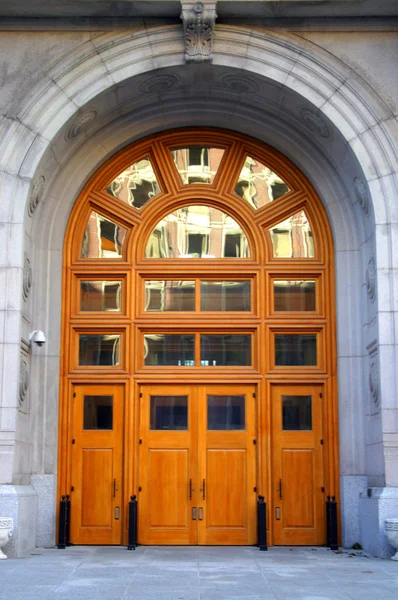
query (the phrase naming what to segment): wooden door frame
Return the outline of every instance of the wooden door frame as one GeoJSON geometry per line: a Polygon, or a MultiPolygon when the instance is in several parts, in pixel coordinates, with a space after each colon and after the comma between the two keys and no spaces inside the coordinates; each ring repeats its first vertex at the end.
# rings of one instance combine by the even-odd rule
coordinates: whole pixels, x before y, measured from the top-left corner
{"type": "MultiPolygon", "coordinates": [[[[257,423],[258,432],[257,457],[257,493],[265,496],[269,511],[273,511],[270,474],[271,386],[275,383],[324,383],[326,396],[324,418],[326,495],[339,496],[336,330],[333,240],[326,213],[314,189],[305,177],[289,160],[274,149],[249,137],[219,129],[188,128],[150,136],[122,150],[112,157],[95,173],[82,190],[70,216],[64,243],[60,377],[58,477],[58,498],[70,493],[71,445],[71,397],[74,385],[111,382],[125,387],[125,482],[123,519],[123,543],[127,543],[127,508],[130,494],[138,494],[139,483],[137,459],[139,410],[137,399],[140,384],[177,381],[184,382],[232,383],[237,380],[258,386],[257,423]],[[189,270],[197,276],[234,278],[241,265],[246,265],[244,273],[253,278],[253,314],[242,323],[232,317],[230,321],[232,326],[255,334],[258,338],[255,368],[245,368],[233,374],[228,369],[213,371],[198,368],[182,373],[177,369],[161,372],[145,367],[136,361],[134,350],[138,337],[145,328],[171,330],[176,327],[172,320],[153,318],[151,322],[138,308],[143,305],[131,292],[143,278],[164,277],[165,261],[143,259],[146,237],[163,215],[189,203],[192,195],[202,203],[224,210],[242,225],[252,248],[251,259],[231,259],[204,264],[202,259],[190,259],[189,270]],[[319,278],[317,312],[310,327],[318,327],[324,337],[325,360],[321,367],[309,371],[275,368],[270,359],[272,349],[269,332],[278,330],[283,324],[284,315],[273,313],[270,293],[264,294],[261,289],[271,290],[271,278],[286,277],[295,279],[305,276],[319,278]],[[123,368],[101,370],[76,368],[71,359],[74,332],[84,329],[98,331],[103,328],[103,314],[80,314],[77,305],[76,280],[103,276],[113,278],[122,277],[126,281],[123,312],[112,316],[112,326],[124,331],[126,350],[123,368]],[[277,201],[255,212],[233,193],[233,181],[239,171],[243,155],[253,156],[282,175],[292,191],[284,204],[277,201]],[[171,160],[167,153],[171,147],[201,143],[226,148],[230,154],[224,171],[213,185],[204,188],[199,185],[183,186],[175,173],[170,171],[171,160]],[[111,178],[143,155],[153,158],[155,171],[162,190],[161,195],[139,212],[101,191],[111,178]],[[304,207],[310,220],[318,250],[315,259],[274,259],[266,228],[287,217],[292,211],[304,207]],[[97,210],[130,230],[122,259],[80,259],[80,244],[89,210],[97,210]]],[[[216,327],[218,314],[200,318],[199,326],[185,317],[180,326],[197,330],[216,327]]],[[[175,261],[167,265],[167,278],[180,278],[187,272],[187,262],[175,261]]],[[[295,313],[290,329],[302,330],[308,315],[295,313]]],[[[268,518],[268,544],[273,545],[272,519],[268,518]]]]}

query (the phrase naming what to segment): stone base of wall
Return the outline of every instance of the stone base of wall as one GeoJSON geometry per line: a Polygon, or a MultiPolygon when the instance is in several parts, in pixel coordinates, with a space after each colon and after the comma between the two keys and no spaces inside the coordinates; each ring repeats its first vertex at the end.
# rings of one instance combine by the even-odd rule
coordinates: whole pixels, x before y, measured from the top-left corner
{"type": "Polygon", "coordinates": [[[342,543],[343,547],[350,548],[356,543],[361,543],[360,518],[360,498],[361,494],[366,493],[367,487],[367,476],[346,476],[340,477],[341,503],[342,535],[342,543]]]}
{"type": "Polygon", "coordinates": [[[393,555],[394,551],[388,542],[387,538],[384,531],[384,520],[388,518],[398,518],[398,487],[374,487],[366,489],[368,490],[361,494],[359,505],[360,511],[360,519],[361,541],[364,550],[374,556],[382,558],[387,558],[393,555]]]}
{"type": "Polygon", "coordinates": [[[31,475],[31,483],[37,495],[38,504],[37,523],[37,531],[36,546],[44,548],[51,548],[55,546],[56,540],[56,490],[57,482],[56,475],[47,474],[31,475]]]}
{"type": "Polygon", "coordinates": [[[12,517],[14,526],[13,536],[9,543],[5,546],[4,551],[7,556],[14,557],[24,556],[36,548],[37,516],[37,494],[31,485],[0,485],[0,517],[12,517]]]}

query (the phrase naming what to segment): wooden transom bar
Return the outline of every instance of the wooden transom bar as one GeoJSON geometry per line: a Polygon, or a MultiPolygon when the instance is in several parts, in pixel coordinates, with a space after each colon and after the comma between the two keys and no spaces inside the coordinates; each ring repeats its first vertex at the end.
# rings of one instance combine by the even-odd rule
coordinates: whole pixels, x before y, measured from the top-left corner
{"type": "Polygon", "coordinates": [[[256,544],[256,500],[261,493],[267,504],[268,543],[276,545],[325,544],[325,496],[338,496],[338,452],[333,244],[327,217],[318,196],[306,178],[286,157],[256,140],[227,131],[212,129],[181,129],[147,138],[120,151],[103,165],[82,190],[70,216],[64,248],[63,307],[59,449],[59,495],[71,495],[71,542],[75,544],[127,544],[128,499],[135,493],[138,499],[138,542],[144,544],[202,544],[245,545],[256,544]]]}

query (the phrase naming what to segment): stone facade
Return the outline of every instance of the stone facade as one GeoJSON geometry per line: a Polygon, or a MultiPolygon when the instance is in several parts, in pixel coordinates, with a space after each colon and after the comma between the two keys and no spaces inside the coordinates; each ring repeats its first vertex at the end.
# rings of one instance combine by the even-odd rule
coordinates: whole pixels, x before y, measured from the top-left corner
{"type": "Polygon", "coordinates": [[[55,494],[57,469],[61,283],[63,238],[71,208],[88,177],[111,155],[125,145],[154,132],[191,125],[223,127],[253,136],[284,152],[309,178],[325,206],[330,220],[335,243],[341,494],[343,545],[358,542],[378,557],[392,554],[382,530],[383,518],[398,517],[398,395],[397,384],[398,294],[398,84],[396,68],[398,7],[381,1],[367,20],[350,13],[350,25],[330,7],[330,14],[314,15],[314,21],[303,21],[296,12],[307,3],[299,1],[291,4],[292,19],[276,21],[267,12],[258,16],[258,3],[211,2],[217,15],[212,40],[212,61],[186,61],[186,41],[179,3],[166,2],[158,19],[106,22],[102,29],[94,17],[72,27],[45,20],[39,32],[38,25],[6,13],[0,33],[1,78],[0,93],[0,516],[14,518],[14,537],[6,553],[20,555],[38,545],[55,544],[55,494]],[[41,328],[48,339],[45,347],[28,347],[29,332],[41,328]]]}

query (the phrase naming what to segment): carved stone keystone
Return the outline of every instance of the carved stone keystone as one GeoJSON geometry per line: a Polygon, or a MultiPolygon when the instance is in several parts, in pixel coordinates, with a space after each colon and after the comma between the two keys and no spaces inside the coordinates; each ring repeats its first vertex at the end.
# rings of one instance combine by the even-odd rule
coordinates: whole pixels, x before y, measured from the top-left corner
{"type": "Polygon", "coordinates": [[[212,62],[212,44],[214,33],[215,22],[217,18],[216,9],[216,2],[198,2],[194,3],[181,1],[182,6],[181,19],[183,22],[185,41],[185,58],[186,62],[212,62]]]}

